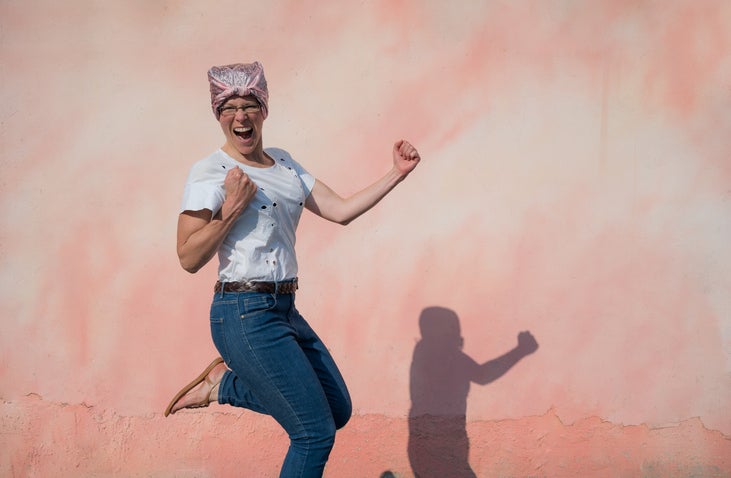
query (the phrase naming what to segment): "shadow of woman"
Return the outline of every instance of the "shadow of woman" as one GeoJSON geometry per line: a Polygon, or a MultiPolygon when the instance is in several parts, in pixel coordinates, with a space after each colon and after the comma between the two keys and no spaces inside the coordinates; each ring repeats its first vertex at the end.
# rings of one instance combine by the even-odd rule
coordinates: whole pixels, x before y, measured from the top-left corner
{"type": "Polygon", "coordinates": [[[466,430],[466,401],[471,383],[485,385],[499,378],[521,359],[537,350],[538,345],[534,337],[527,331],[519,333],[517,346],[501,356],[482,364],[476,362],[462,351],[463,341],[460,330],[459,318],[452,310],[440,307],[430,307],[423,310],[418,321],[422,338],[415,346],[410,373],[411,409],[409,415],[409,430],[408,453],[411,468],[416,478],[445,477],[459,478],[476,476],[469,464],[469,442],[466,430]]]}

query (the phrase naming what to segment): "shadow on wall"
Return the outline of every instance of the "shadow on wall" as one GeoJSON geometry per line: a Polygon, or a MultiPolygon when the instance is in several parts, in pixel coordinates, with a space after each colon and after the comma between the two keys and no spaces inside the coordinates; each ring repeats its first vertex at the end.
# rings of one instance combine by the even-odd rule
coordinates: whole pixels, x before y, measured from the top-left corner
{"type": "Polygon", "coordinates": [[[418,321],[422,337],[415,347],[411,364],[410,381],[411,409],[409,415],[409,431],[408,454],[412,470],[416,478],[447,477],[459,478],[476,476],[469,464],[469,442],[466,430],[466,402],[471,383],[486,385],[502,376],[521,359],[537,350],[538,345],[534,337],[527,331],[518,333],[518,346],[501,356],[482,364],[476,362],[462,351],[463,341],[460,330],[459,318],[452,310],[440,307],[430,307],[423,310],[418,321]]]}

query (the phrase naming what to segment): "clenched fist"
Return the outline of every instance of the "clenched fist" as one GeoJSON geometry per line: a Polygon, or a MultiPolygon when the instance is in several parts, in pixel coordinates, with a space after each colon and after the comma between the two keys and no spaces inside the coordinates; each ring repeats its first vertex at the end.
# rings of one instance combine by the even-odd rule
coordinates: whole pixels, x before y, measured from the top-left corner
{"type": "Polygon", "coordinates": [[[417,150],[408,142],[404,140],[399,140],[394,144],[393,151],[393,155],[394,167],[404,176],[410,173],[417,165],[420,161],[420,156],[417,150]]]}
{"type": "Polygon", "coordinates": [[[532,334],[528,331],[523,331],[518,334],[518,348],[522,349],[526,354],[529,354],[535,352],[539,346],[536,340],[532,334]]]}
{"type": "Polygon", "coordinates": [[[257,186],[246,173],[243,172],[241,168],[236,167],[228,171],[224,181],[224,187],[226,196],[224,204],[231,214],[240,215],[255,195],[257,190],[257,186]]]}

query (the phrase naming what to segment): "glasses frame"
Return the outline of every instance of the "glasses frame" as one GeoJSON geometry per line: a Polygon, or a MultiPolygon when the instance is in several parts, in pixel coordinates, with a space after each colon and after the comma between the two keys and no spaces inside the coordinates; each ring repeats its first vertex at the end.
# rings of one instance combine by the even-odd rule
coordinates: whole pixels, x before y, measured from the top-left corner
{"type": "Polygon", "coordinates": [[[260,104],[248,104],[236,106],[234,105],[225,105],[220,107],[218,111],[220,116],[225,117],[233,117],[240,110],[246,115],[251,115],[260,113],[262,108],[260,104]]]}

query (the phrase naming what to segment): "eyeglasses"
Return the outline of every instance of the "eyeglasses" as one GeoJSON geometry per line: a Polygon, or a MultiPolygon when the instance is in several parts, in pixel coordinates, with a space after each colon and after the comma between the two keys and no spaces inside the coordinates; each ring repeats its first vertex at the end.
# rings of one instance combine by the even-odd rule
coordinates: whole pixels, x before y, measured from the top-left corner
{"type": "Polygon", "coordinates": [[[240,109],[245,115],[253,114],[257,113],[261,111],[261,106],[258,104],[247,104],[239,106],[228,105],[224,106],[219,109],[219,114],[222,116],[228,116],[226,117],[234,116],[240,109]]]}

